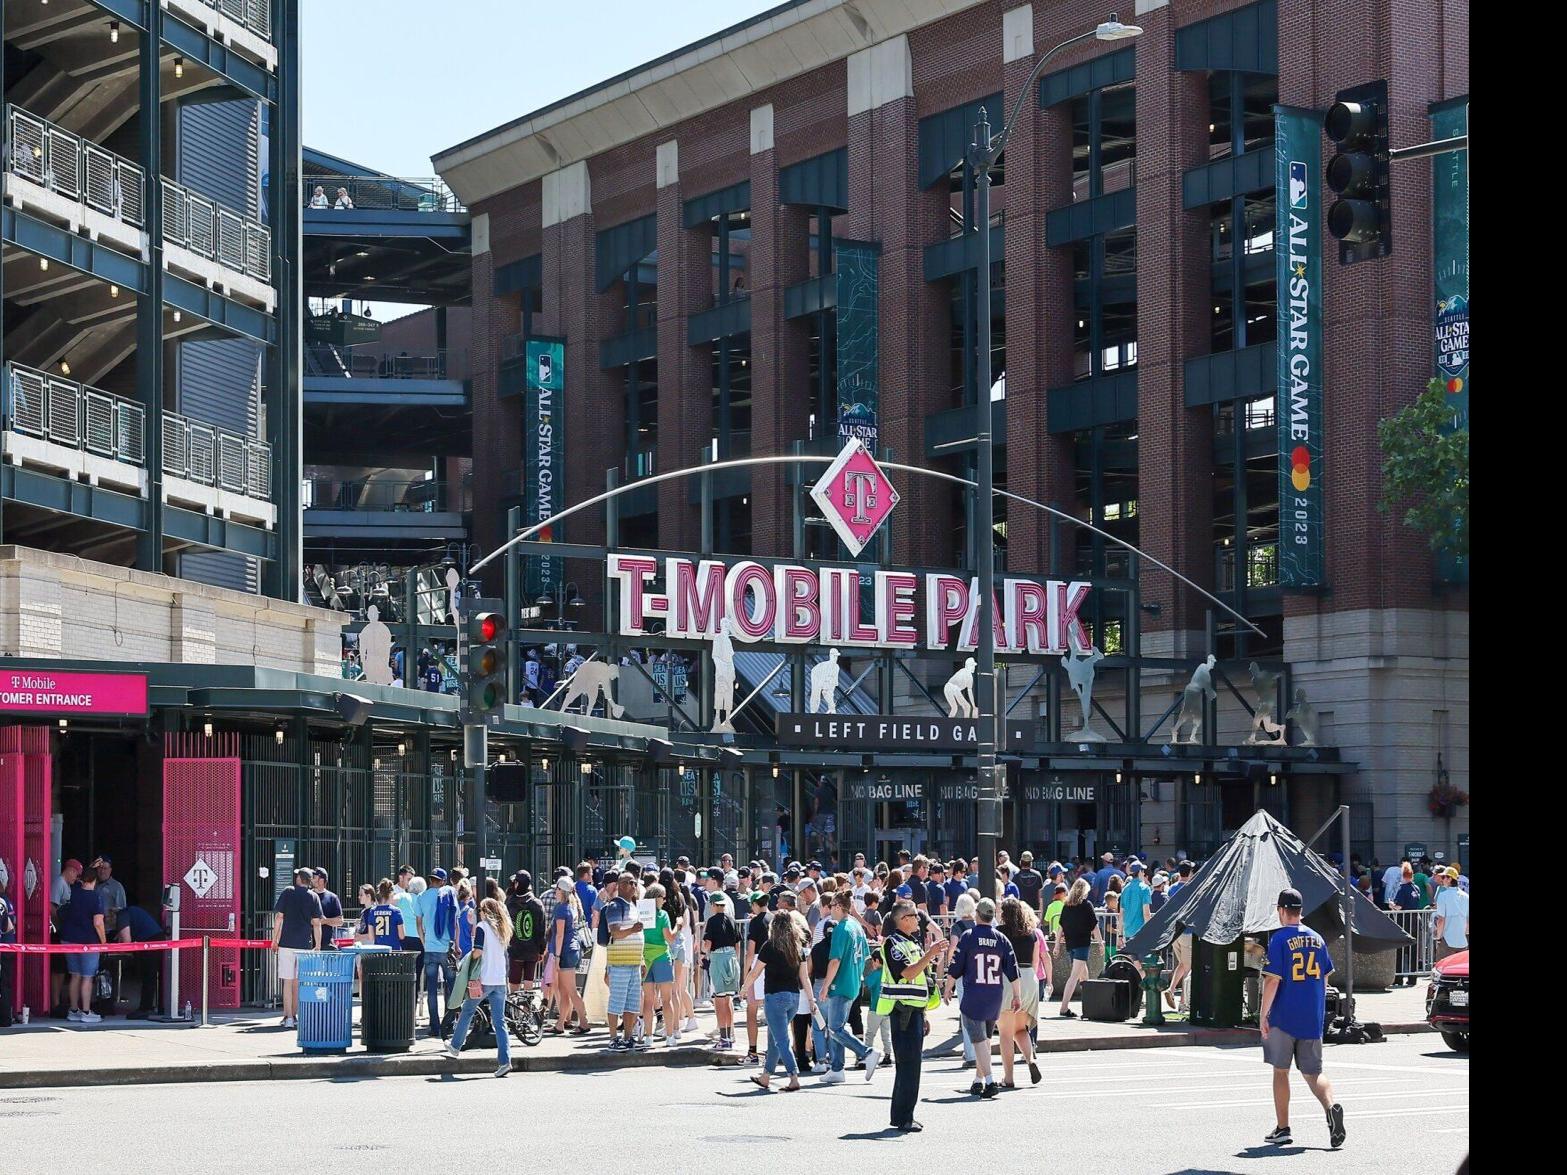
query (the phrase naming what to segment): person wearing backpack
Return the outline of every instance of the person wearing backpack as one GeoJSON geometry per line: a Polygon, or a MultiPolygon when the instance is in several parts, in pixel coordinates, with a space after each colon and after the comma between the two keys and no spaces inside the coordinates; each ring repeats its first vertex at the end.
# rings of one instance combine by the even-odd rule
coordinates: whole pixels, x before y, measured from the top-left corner
{"type": "Polygon", "coordinates": [[[454,982],[455,960],[452,956],[452,946],[457,927],[458,907],[456,892],[448,882],[447,870],[432,867],[427,878],[428,886],[417,899],[419,929],[424,945],[423,969],[429,1016],[429,1036],[441,1035],[442,1013],[454,982]]]}
{"type": "Polygon", "coordinates": [[[508,948],[510,985],[512,990],[534,988],[547,940],[548,924],[542,903],[532,890],[532,876],[527,870],[518,870],[513,876],[504,904],[512,921],[513,931],[508,948]]]}

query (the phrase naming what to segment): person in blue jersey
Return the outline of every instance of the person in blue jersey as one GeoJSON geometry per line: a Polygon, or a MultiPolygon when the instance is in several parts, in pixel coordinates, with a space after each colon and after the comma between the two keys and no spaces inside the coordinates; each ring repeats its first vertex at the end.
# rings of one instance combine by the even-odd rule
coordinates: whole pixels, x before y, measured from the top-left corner
{"type": "Polygon", "coordinates": [[[1346,1135],[1343,1109],[1334,1099],[1331,1084],[1322,1077],[1327,977],[1334,967],[1321,935],[1302,923],[1303,898],[1296,889],[1282,889],[1276,902],[1280,927],[1271,937],[1263,973],[1264,987],[1259,1025],[1265,1059],[1273,1068],[1272,1084],[1277,1126],[1263,1141],[1283,1146],[1293,1142],[1289,1119],[1291,1063],[1298,1068],[1311,1091],[1324,1108],[1329,1128],[1330,1147],[1340,1148],[1346,1135]]]}
{"type": "Polygon", "coordinates": [[[361,913],[358,931],[361,938],[371,941],[376,945],[396,950],[403,950],[404,934],[404,917],[394,901],[395,887],[390,879],[383,878],[377,886],[377,904],[361,913]]]}
{"type": "Polygon", "coordinates": [[[1003,1006],[1013,1013],[1021,1010],[1022,1004],[1016,955],[1010,942],[995,925],[996,905],[991,898],[980,898],[975,907],[976,924],[959,939],[950,961],[944,998],[950,999],[955,980],[962,977],[964,989],[958,1005],[964,1031],[975,1044],[976,1073],[969,1093],[987,1098],[993,1097],[1000,1091],[991,1072],[990,1023],[999,1019],[1003,1006]]]}

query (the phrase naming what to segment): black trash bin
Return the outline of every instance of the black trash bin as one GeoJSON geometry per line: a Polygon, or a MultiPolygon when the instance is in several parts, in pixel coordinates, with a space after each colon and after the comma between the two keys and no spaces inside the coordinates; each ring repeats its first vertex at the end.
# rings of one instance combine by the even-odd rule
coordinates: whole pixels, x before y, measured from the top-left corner
{"type": "Polygon", "coordinates": [[[413,1045],[415,1032],[415,1005],[417,992],[419,952],[393,951],[361,955],[362,985],[361,1042],[369,1052],[407,1052],[413,1045]]]}

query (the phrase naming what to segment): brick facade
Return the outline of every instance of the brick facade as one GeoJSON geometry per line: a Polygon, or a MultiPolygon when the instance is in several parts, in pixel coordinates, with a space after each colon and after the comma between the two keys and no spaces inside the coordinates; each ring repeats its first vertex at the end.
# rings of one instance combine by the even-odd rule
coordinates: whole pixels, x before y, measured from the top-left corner
{"type": "MultiPolygon", "coordinates": [[[[845,46],[842,59],[589,158],[590,207],[572,220],[541,230],[538,181],[486,198],[493,252],[474,260],[475,487],[481,504],[520,465],[514,402],[494,403],[497,338],[517,326],[490,291],[493,268],[543,249],[545,309],[535,329],[569,337],[568,499],[594,494],[623,455],[623,373],[598,369],[598,343],[625,329],[620,304],[594,290],[594,233],[637,216],[658,216],[659,471],[690,465],[712,431],[709,348],[687,346],[687,317],[712,305],[708,233],[682,227],[682,202],[748,178],[751,188],[752,452],[782,452],[806,434],[808,328],[784,318],[783,291],[806,275],[807,210],[778,205],[778,169],[838,147],[848,149],[848,211],[834,226],[839,237],[880,243],[881,441],[902,461],[926,462],[926,420],[951,407],[949,283],[924,280],[924,248],[949,236],[947,191],[919,186],[919,119],[1002,90],[1011,108],[1037,57],[1003,50],[1005,12],[1022,7],[1013,0],[978,4],[907,32],[904,46],[845,46]],[[868,105],[853,95],[853,51],[886,61],[906,52],[911,95],[879,75],[868,105]],[[655,154],[668,141],[678,143],[678,175],[657,188],[655,154]],[[771,142],[753,150],[752,111],[771,106],[771,142]]],[[[1333,616],[1466,611],[1466,596],[1432,594],[1433,565],[1422,539],[1376,508],[1381,485],[1375,423],[1416,396],[1430,369],[1429,166],[1411,163],[1395,170],[1394,258],[1326,273],[1328,594],[1285,596],[1285,654],[1300,675],[1366,713],[1402,690],[1397,667],[1377,679],[1369,699],[1332,684],[1343,657],[1363,658],[1368,623],[1334,624],[1333,616]]],[[[1136,51],[1137,406],[1138,522],[1141,545],[1207,587],[1214,586],[1212,410],[1185,407],[1184,363],[1209,351],[1210,260],[1206,209],[1182,209],[1182,173],[1208,159],[1207,75],[1174,69],[1178,29],[1243,5],[1239,0],[1147,0],[1122,16],[1144,26],[1136,51]]],[[[1005,208],[1009,488],[1084,518],[1088,504],[1076,501],[1073,437],[1050,432],[1045,392],[1073,379],[1073,250],[1045,246],[1046,213],[1071,203],[1071,104],[1044,109],[1026,94],[995,206],[1005,208]]],[[[1278,0],[1279,101],[1325,108],[1338,88],[1386,76],[1393,96],[1395,143],[1425,138],[1428,103],[1468,92],[1468,5],[1457,0],[1422,6],[1401,0],[1278,0]]],[[[961,495],[930,479],[902,478],[894,534],[895,561],[946,567],[961,559],[961,495]]],[[[1143,592],[1162,609],[1143,619],[1146,652],[1200,654],[1207,602],[1145,566],[1143,592]]],[[[1422,655],[1411,641],[1399,645],[1415,678],[1440,679],[1456,746],[1453,781],[1467,783],[1467,624],[1438,654],[1422,655]]],[[[757,469],[753,474],[753,552],[788,555],[791,511],[782,473],[757,469]]],[[[1035,55],[1105,18],[1102,5],[1033,3],[1029,22],[1035,55]]],[[[1009,571],[1048,571],[1050,523],[1016,504],[1009,511],[1009,571]]],[[[671,549],[696,547],[700,522],[684,483],[659,487],[658,540],[671,549]]],[[[1397,793],[1389,811],[1405,812],[1428,770],[1383,763],[1349,785],[1349,796],[1397,793]]],[[[1050,64],[1053,72],[1118,49],[1090,41],[1050,64]]],[[[1369,732],[1342,743],[1346,758],[1374,759],[1369,732]]],[[[1401,634],[1455,626],[1440,620],[1401,623],[1401,634]]],[[[1060,527],[1059,566],[1071,562],[1071,528],[1060,527]]],[[[572,524],[572,538],[596,536],[598,520],[572,524]]]]}

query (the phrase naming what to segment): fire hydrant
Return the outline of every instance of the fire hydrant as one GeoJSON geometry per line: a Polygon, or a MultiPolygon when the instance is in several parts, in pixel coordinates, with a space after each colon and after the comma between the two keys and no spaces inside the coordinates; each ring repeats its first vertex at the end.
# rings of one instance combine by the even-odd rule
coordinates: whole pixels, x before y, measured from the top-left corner
{"type": "Polygon", "coordinates": [[[1144,1014],[1143,1021],[1144,1026],[1162,1026],[1166,1023],[1162,1010],[1162,996],[1164,989],[1164,980],[1161,974],[1162,958],[1157,952],[1145,956],[1143,962],[1143,976],[1141,982],[1143,993],[1144,1014]]]}

